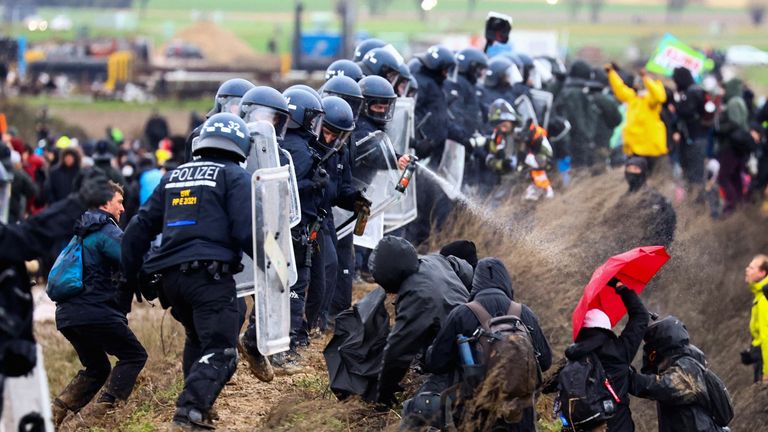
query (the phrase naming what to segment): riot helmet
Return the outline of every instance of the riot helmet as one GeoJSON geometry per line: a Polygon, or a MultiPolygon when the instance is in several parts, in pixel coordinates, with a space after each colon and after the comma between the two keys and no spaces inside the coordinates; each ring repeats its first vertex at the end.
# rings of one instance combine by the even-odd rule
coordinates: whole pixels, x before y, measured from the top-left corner
{"type": "Polygon", "coordinates": [[[508,59],[503,57],[494,57],[489,61],[484,82],[484,85],[489,88],[493,88],[500,87],[509,82],[507,75],[507,70],[512,66],[512,62],[508,59]]]}
{"type": "Polygon", "coordinates": [[[344,146],[355,126],[354,115],[350,105],[342,98],[335,96],[327,96],[322,99],[322,103],[325,114],[322,125],[322,130],[317,142],[326,151],[333,149],[339,150],[344,146]]]}
{"type": "Polygon", "coordinates": [[[426,68],[434,72],[440,72],[447,76],[450,69],[456,66],[456,60],[452,51],[441,45],[435,45],[428,48],[427,52],[416,56],[426,68]]]}
{"type": "Polygon", "coordinates": [[[397,97],[391,84],[385,79],[379,76],[374,75],[365,77],[359,82],[360,88],[364,98],[363,114],[372,120],[378,123],[385,123],[391,121],[394,115],[396,101],[397,97]]]}
{"type": "Polygon", "coordinates": [[[217,91],[214,101],[214,108],[208,113],[208,117],[221,112],[227,112],[235,114],[239,113],[239,108],[240,100],[247,91],[255,87],[255,85],[244,79],[236,78],[228,80],[221,84],[217,91]]]}
{"type": "Polygon", "coordinates": [[[240,103],[239,115],[247,124],[258,121],[265,121],[271,123],[274,127],[277,139],[282,139],[287,128],[289,117],[288,105],[285,99],[281,93],[275,89],[267,86],[258,86],[248,91],[243,97],[240,103]]]}
{"type": "Polygon", "coordinates": [[[301,129],[311,134],[314,138],[318,138],[322,125],[323,115],[324,113],[320,99],[305,89],[304,88],[288,88],[283,94],[288,105],[289,114],[290,118],[288,124],[288,129],[301,129]]]}
{"type": "Polygon", "coordinates": [[[415,79],[412,74],[407,64],[401,63],[398,68],[399,70],[399,75],[393,87],[396,93],[400,97],[407,97],[411,86],[415,79]]]}
{"type": "Polygon", "coordinates": [[[351,78],[342,75],[333,77],[327,81],[322,90],[322,95],[324,99],[327,96],[336,96],[341,98],[348,103],[352,111],[355,121],[356,121],[363,107],[364,99],[359,85],[351,78]]]}
{"type": "Polygon", "coordinates": [[[358,62],[362,61],[363,57],[371,50],[376,48],[380,48],[386,45],[386,42],[379,39],[374,38],[370,38],[363,41],[358,44],[355,49],[354,54],[352,61],[354,62],[358,62]]]}
{"type": "Polygon", "coordinates": [[[488,63],[487,56],[481,51],[474,48],[467,48],[456,53],[455,57],[457,65],[456,69],[456,73],[465,76],[471,83],[475,83],[484,76],[488,63]]]}
{"type": "Polygon", "coordinates": [[[518,57],[521,63],[517,65],[522,75],[524,83],[528,83],[532,76],[533,71],[534,73],[535,66],[531,57],[524,53],[517,53],[517,57],[518,57]]]}
{"type": "Polygon", "coordinates": [[[511,63],[510,67],[506,71],[507,82],[511,85],[519,83],[524,83],[523,72],[524,67],[524,63],[518,54],[509,52],[501,54],[501,56],[506,57],[511,63]]]}
{"type": "Polygon", "coordinates": [[[199,139],[193,151],[193,155],[197,156],[206,149],[211,149],[222,150],[231,154],[239,161],[244,161],[250,152],[251,147],[251,143],[246,124],[241,118],[231,113],[225,112],[215,114],[205,121],[201,129],[199,139]]]}
{"type": "Polygon", "coordinates": [[[362,60],[359,64],[363,72],[366,76],[375,75],[381,76],[394,85],[400,74],[399,65],[401,63],[395,55],[386,48],[382,47],[373,49],[366,53],[362,60]]]}
{"type": "Polygon", "coordinates": [[[319,102],[321,102],[321,96],[319,92],[313,88],[307,85],[303,84],[296,84],[287,88],[286,91],[289,90],[300,89],[306,91],[314,96],[318,101],[319,102]]]}
{"type": "Polygon", "coordinates": [[[357,82],[364,77],[364,75],[360,67],[353,61],[345,59],[339,59],[330,64],[325,73],[325,80],[327,81],[336,76],[345,76],[350,78],[357,82]]]}

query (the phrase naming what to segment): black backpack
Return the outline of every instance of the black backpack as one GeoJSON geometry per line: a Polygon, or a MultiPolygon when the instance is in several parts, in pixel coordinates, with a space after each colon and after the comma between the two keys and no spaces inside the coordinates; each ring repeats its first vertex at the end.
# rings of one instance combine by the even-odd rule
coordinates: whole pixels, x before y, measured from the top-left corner
{"type": "Polygon", "coordinates": [[[558,394],[556,402],[559,406],[561,418],[571,429],[575,431],[591,429],[613,416],[620,401],[609,381],[602,365],[595,353],[591,353],[577,360],[569,360],[558,376],[558,394]]]}
{"type": "Polygon", "coordinates": [[[722,380],[713,372],[707,367],[693,359],[696,364],[700,367],[703,373],[706,385],[707,395],[706,408],[717,426],[726,427],[732,420],[734,416],[731,399],[728,391],[722,380]]]}

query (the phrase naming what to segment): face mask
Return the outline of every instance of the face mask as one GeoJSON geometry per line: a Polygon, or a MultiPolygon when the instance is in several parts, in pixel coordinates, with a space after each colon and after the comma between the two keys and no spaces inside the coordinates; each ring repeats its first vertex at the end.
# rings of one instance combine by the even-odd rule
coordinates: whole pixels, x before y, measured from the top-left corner
{"type": "Polygon", "coordinates": [[[629,186],[629,191],[634,192],[638,190],[642,187],[645,182],[645,176],[642,174],[637,174],[625,172],[625,178],[629,186]]]}

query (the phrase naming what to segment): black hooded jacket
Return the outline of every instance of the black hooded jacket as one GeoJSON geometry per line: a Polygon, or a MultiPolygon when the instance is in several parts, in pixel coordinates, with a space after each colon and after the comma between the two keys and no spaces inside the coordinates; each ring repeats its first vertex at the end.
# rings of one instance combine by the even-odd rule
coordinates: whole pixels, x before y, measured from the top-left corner
{"type": "MultiPolygon", "coordinates": [[[[459,276],[449,258],[437,254],[418,257],[414,248],[409,242],[401,238],[392,236],[383,238],[369,259],[374,279],[388,292],[397,294],[395,305],[395,324],[387,338],[379,381],[379,401],[390,400],[392,394],[398,390],[398,384],[405,374],[414,358],[428,347],[445,322],[446,318],[452,309],[466,302],[469,295],[462,280],[467,279],[468,275],[459,276]]],[[[471,267],[465,262],[457,267],[463,272],[471,271],[471,267]]]]}
{"type": "Polygon", "coordinates": [[[76,178],[80,172],[80,155],[76,150],[69,148],[63,151],[58,165],[49,171],[49,175],[44,186],[44,190],[46,201],[50,204],[63,200],[73,191],[73,185],[76,178]],[[74,164],[70,167],[66,167],[63,162],[66,155],[72,155],[74,159],[74,164]]]}
{"type": "Polygon", "coordinates": [[[702,122],[702,118],[706,114],[705,110],[706,98],[704,90],[696,84],[692,75],[688,69],[681,67],[677,67],[673,72],[673,77],[679,96],[675,102],[676,113],[679,120],[676,125],[676,129],[681,133],[686,140],[697,140],[705,137],[707,133],[707,129],[702,122]]]}
{"type": "Polygon", "coordinates": [[[615,432],[635,431],[629,407],[630,366],[638,350],[648,324],[649,314],[636,292],[626,288],[617,290],[628,312],[629,318],[621,334],[617,337],[612,331],[598,328],[584,328],[579,332],[576,342],[566,349],[565,355],[568,360],[577,360],[592,352],[596,353],[613,387],[621,401],[614,416],[608,422],[608,430],[615,432]]]}

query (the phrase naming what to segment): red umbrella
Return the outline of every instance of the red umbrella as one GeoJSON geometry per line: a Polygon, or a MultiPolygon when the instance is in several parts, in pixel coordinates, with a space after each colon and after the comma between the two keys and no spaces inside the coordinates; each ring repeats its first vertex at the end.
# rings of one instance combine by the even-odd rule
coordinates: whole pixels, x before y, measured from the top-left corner
{"type": "Polygon", "coordinates": [[[573,313],[572,321],[573,327],[573,339],[575,340],[583,324],[584,318],[588,310],[597,308],[605,312],[614,326],[627,312],[620,297],[616,294],[613,288],[606,285],[614,276],[625,285],[640,294],[650,280],[667,261],[670,257],[663,246],[649,246],[636,248],[610,258],[601,266],[596,269],[590,281],[586,286],[583,294],[573,313]]]}

